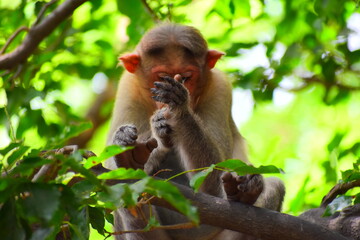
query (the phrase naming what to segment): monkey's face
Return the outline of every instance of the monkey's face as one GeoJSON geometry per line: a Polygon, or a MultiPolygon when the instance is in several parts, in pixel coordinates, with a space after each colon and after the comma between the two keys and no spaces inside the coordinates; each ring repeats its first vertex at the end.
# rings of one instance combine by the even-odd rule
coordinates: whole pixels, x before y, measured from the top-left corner
{"type": "MultiPolygon", "coordinates": [[[[148,89],[155,88],[154,83],[162,81],[164,77],[168,77],[175,78],[182,83],[189,92],[190,102],[191,106],[194,108],[203,92],[206,81],[210,71],[215,65],[217,61],[224,53],[214,50],[208,50],[197,54],[195,49],[188,48],[177,41],[172,41],[171,38],[167,38],[167,40],[159,43],[157,42],[146,42],[146,39],[141,42],[136,50],[136,53],[125,54],[119,58],[122,62],[127,71],[136,75],[137,79],[144,88],[148,89]]],[[[157,106],[158,108],[163,106],[157,106]]]]}
{"type": "Polygon", "coordinates": [[[175,78],[176,75],[180,75],[182,77],[177,77],[176,80],[182,83],[186,87],[189,92],[191,98],[199,94],[197,90],[199,85],[201,85],[202,78],[201,77],[201,72],[199,68],[193,65],[187,65],[179,66],[171,64],[161,64],[156,66],[151,69],[150,78],[150,84],[149,82],[150,87],[154,87],[154,82],[163,81],[164,77],[168,77],[175,78]]]}
{"type": "MultiPolygon", "coordinates": [[[[154,82],[163,82],[165,77],[170,77],[183,84],[189,93],[191,105],[194,106],[195,99],[201,94],[201,87],[204,82],[203,73],[205,69],[206,56],[202,56],[199,60],[187,52],[183,49],[175,46],[171,46],[152,54],[141,54],[141,64],[143,78],[142,80],[147,82],[149,88],[154,88],[154,82]]],[[[159,109],[164,105],[156,104],[159,109]]]]}

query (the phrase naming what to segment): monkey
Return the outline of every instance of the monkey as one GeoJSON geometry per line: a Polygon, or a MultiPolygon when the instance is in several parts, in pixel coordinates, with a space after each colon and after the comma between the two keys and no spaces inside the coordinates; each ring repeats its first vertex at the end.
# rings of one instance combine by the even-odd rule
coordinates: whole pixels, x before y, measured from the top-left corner
{"type": "MultiPolygon", "coordinates": [[[[106,161],[105,166],[110,169],[125,167],[142,168],[149,176],[159,172],[158,177],[166,178],[187,170],[208,167],[226,159],[235,158],[250,164],[247,157],[245,140],[240,134],[231,115],[232,95],[232,88],[224,73],[215,68],[216,63],[225,53],[209,49],[206,41],[200,32],[193,27],[170,23],[159,25],[146,33],[132,53],[124,54],[119,58],[125,70],[119,82],[107,143],[135,147],[127,153],[120,154],[106,161]],[[163,169],[171,169],[172,171],[159,171],[163,169]]],[[[259,174],[240,176],[215,170],[209,175],[201,186],[199,191],[215,196],[280,211],[285,192],[283,182],[276,178],[263,179],[259,174]]],[[[201,225],[197,228],[176,230],[160,229],[148,232],[117,235],[116,239],[136,240],[145,239],[167,240],[174,239],[211,239],[248,239],[243,234],[207,225],[201,225]]],[[[134,216],[125,208],[120,208],[115,213],[115,231],[143,229],[146,225],[146,220],[134,216]]],[[[188,220],[180,214],[160,207],[152,206],[151,212],[162,225],[183,223],[188,220]]],[[[189,185],[189,180],[194,174],[193,171],[172,179],[180,184],[189,185]]],[[[145,216],[149,217],[150,209],[144,207],[141,211],[145,216]]]]}

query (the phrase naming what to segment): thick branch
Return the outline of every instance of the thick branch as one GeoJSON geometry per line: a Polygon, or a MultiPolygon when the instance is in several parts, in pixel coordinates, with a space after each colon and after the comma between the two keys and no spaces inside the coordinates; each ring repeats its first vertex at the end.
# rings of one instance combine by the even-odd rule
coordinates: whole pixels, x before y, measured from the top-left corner
{"type": "Polygon", "coordinates": [[[68,0],[59,6],[51,13],[41,22],[31,27],[23,42],[14,51],[4,55],[0,56],[0,69],[10,69],[19,64],[24,62],[33,52],[37,47],[42,40],[46,37],[62,22],[67,18],[73,14],[74,10],[82,4],[88,0],[68,0]]]}
{"type": "MultiPolygon", "coordinates": [[[[173,183],[182,193],[188,199],[198,208],[201,224],[206,224],[247,234],[266,240],[319,240],[344,240],[349,239],[342,235],[317,224],[309,222],[300,218],[270,210],[227,200],[202,193],[194,193],[190,188],[173,182],[173,183]]],[[[162,199],[154,198],[150,201],[154,205],[164,207],[176,211],[169,203],[162,199]]],[[[113,185],[119,183],[128,183],[133,182],[128,180],[108,180],[106,184],[113,185]]]]}
{"type": "MultiPolygon", "coordinates": [[[[243,204],[244,203],[230,201],[203,193],[194,193],[189,187],[175,183],[173,183],[182,193],[188,199],[198,208],[201,223],[235,231],[250,235],[265,240],[304,240],[344,240],[349,239],[338,233],[330,230],[320,225],[289,215],[266,209],[243,204]]],[[[154,198],[150,199],[151,204],[167,208],[176,211],[169,203],[162,199],[154,198]]],[[[99,164],[91,168],[95,175],[110,171],[99,164]]],[[[105,184],[112,185],[120,183],[131,183],[135,180],[107,180],[105,184]]],[[[68,183],[69,187],[83,179],[80,177],[75,177],[68,183]]],[[[60,151],[65,154],[72,148],[64,148],[60,151]]],[[[93,155],[89,152],[87,157],[93,155]]]]}
{"type": "MultiPolygon", "coordinates": [[[[296,217],[266,209],[243,204],[238,202],[232,202],[227,200],[201,193],[195,193],[187,187],[174,183],[187,198],[192,201],[194,205],[198,208],[200,215],[201,223],[219,227],[236,231],[255,236],[265,240],[315,240],[344,240],[348,238],[331,231],[321,226],[309,222],[296,217]]],[[[155,199],[152,204],[170,208],[168,203],[160,199],[155,199]]]]}

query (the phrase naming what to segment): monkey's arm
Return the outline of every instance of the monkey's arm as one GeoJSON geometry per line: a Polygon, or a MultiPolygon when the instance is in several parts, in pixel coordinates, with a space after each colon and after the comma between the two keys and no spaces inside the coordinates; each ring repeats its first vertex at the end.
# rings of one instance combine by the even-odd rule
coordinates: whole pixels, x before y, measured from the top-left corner
{"type": "Polygon", "coordinates": [[[151,138],[150,123],[145,119],[149,119],[154,108],[154,104],[147,100],[146,102],[146,98],[151,99],[149,95],[138,93],[142,88],[139,86],[135,76],[125,72],[119,83],[110,128],[107,141],[107,145],[113,145],[134,146],[136,149],[129,150],[110,159],[105,164],[105,166],[111,169],[121,167],[144,168],[144,165],[152,151],[157,145],[155,140],[151,138]]]}
{"type": "MultiPolygon", "coordinates": [[[[231,134],[223,133],[228,127],[226,121],[219,121],[213,118],[212,113],[216,113],[216,115],[221,115],[224,110],[214,110],[211,104],[208,108],[212,111],[203,110],[200,115],[194,113],[189,104],[189,93],[175,75],[175,79],[169,78],[164,78],[164,81],[155,83],[156,88],[151,90],[155,95],[154,100],[167,104],[169,107],[163,108],[156,112],[151,121],[153,129],[160,141],[167,142],[171,138],[171,144],[178,152],[186,170],[208,167],[223,160],[231,155],[225,153],[221,146],[231,145],[225,137],[231,134]]],[[[219,171],[214,171],[206,180],[202,186],[202,191],[213,195],[222,196],[222,191],[219,171]]],[[[224,113],[223,117],[227,118],[227,113],[224,113]]],[[[190,173],[192,176],[194,173],[190,173]]]]}

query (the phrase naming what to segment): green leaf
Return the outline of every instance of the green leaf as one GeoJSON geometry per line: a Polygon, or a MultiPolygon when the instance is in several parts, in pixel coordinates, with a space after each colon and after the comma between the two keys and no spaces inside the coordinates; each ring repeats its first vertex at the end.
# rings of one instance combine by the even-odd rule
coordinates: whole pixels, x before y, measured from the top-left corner
{"type": "Polygon", "coordinates": [[[95,190],[96,186],[89,181],[85,179],[85,180],[80,181],[73,185],[72,188],[72,189],[76,196],[83,198],[81,199],[88,198],[89,198],[90,194],[95,190]]]}
{"type": "Polygon", "coordinates": [[[49,239],[49,236],[54,233],[54,227],[48,227],[42,228],[44,227],[38,227],[32,234],[30,240],[42,240],[49,239]]]}
{"type": "Polygon", "coordinates": [[[233,170],[239,167],[246,166],[248,165],[240,160],[236,159],[229,159],[227,160],[226,160],[222,162],[216,164],[216,166],[221,167],[227,168],[231,170],[233,170]]]}
{"type": "Polygon", "coordinates": [[[358,142],[354,144],[351,148],[343,150],[344,151],[340,151],[339,155],[339,159],[341,159],[341,158],[346,156],[351,153],[358,157],[360,157],[360,142],[358,142]]]}
{"type": "Polygon", "coordinates": [[[30,176],[33,172],[34,170],[43,166],[47,164],[53,163],[53,161],[48,159],[44,159],[40,157],[29,157],[31,158],[26,158],[10,172],[10,175],[13,176],[17,174],[21,174],[23,176],[30,176]]]}
{"type": "Polygon", "coordinates": [[[157,220],[155,216],[150,216],[149,220],[148,218],[148,223],[146,227],[145,226],[144,231],[150,231],[152,228],[161,226],[161,225],[157,220]]]}
{"type": "Polygon", "coordinates": [[[98,233],[104,236],[105,232],[104,229],[105,225],[104,210],[99,208],[93,207],[88,206],[89,218],[91,226],[98,231],[98,233]]]}
{"type": "Polygon", "coordinates": [[[27,183],[21,186],[20,191],[25,196],[19,199],[17,205],[20,211],[22,216],[26,218],[31,222],[42,222],[48,224],[52,223],[55,219],[56,215],[60,210],[60,201],[61,191],[60,193],[61,185],[53,185],[41,183],[27,183]]]}
{"type": "Polygon", "coordinates": [[[268,165],[264,166],[262,165],[258,167],[248,166],[240,167],[233,170],[239,175],[250,174],[268,174],[279,173],[283,173],[283,170],[272,165],[268,165]]]}
{"type": "Polygon", "coordinates": [[[354,200],[354,204],[359,204],[360,202],[360,193],[359,193],[357,194],[356,195],[354,200]]]}
{"type": "Polygon", "coordinates": [[[339,147],[340,144],[345,135],[345,133],[336,133],[336,134],[328,145],[327,148],[329,153],[330,152],[336,148],[339,147]]]}
{"type": "Polygon", "coordinates": [[[123,168],[119,168],[109,172],[103,173],[98,176],[98,179],[141,179],[147,177],[147,175],[143,170],[139,169],[133,170],[135,169],[129,168],[130,169],[123,168]]]}
{"type": "Polygon", "coordinates": [[[105,187],[104,191],[97,194],[97,199],[102,202],[102,206],[106,208],[112,209],[116,209],[120,207],[129,206],[135,206],[137,202],[138,196],[139,198],[139,193],[130,188],[130,184],[116,184],[116,185],[108,187],[109,186],[105,187]]]}
{"type": "Polygon", "coordinates": [[[240,1],[236,0],[232,0],[233,3],[235,8],[234,15],[235,13],[235,17],[250,17],[251,13],[251,8],[250,1],[248,0],[242,0],[240,1]]]}
{"type": "Polygon", "coordinates": [[[92,128],[93,126],[91,122],[83,122],[79,124],[68,125],[70,126],[65,127],[63,132],[61,136],[61,139],[66,140],[74,137],[77,136],[83,132],[87,130],[92,128]]]}
{"type": "Polygon", "coordinates": [[[276,173],[282,173],[283,171],[275,166],[271,165],[264,166],[262,165],[258,167],[249,166],[243,162],[239,160],[234,159],[230,159],[219,163],[215,165],[218,167],[223,167],[235,172],[239,175],[252,174],[257,174],[276,173]]]}
{"type": "Polygon", "coordinates": [[[12,150],[17,148],[21,146],[22,144],[22,142],[13,142],[11,143],[6,147],[0,150],[0,154],[4,156],[9,152],[12,150]]]}
{"type": "Polygon", "coordinates": [[[20,146],[19,148],[12,152],[8,158],[7,159],[8,164],[11,165],[16,161],[20,159],[30,148],[31,147],[25,146],[20,146]]]}
{"type": "Polygon", "coordinates": [[[199,218],[197,210],[194,206],[192,206],[190,201],[184,197],[176,187],[170,183],[165,181],[157,180],[151,178],[147,178],[148,181],[146,185],[145,191],[151,194],[164,199],[167,201],[179,211],[190,219],[190,220],[196,224],[199,224],[199,218]]]}
{"type": "Polygon", "coordinates": [[[175,4],[176,7],[183,6],[187,5],[193,1],[191,0],[182,0],[176,3],[175,4]]]}
{"type": "Polygon", "coordinates": [[[209,12],[208,16],[212,13],[218,13],[216,14],[225,20],[230,20],[233,16],[232,12],[231,11],[230,4],[230,0],[217,0],[212,10],[209,12]]]}
{"type": "MultiPolygon", "coordinates": [[[[24,227],[21,223],[19,216],[16,211],[16,207],[15,200],[11,199],[8,201],[1,207],[0,212],[0,235],[2,239],[26,239],[26,233],[24,227]]],[[[24,225],[26,224],[25,222],[24,225]]]]}
{"type": "MultiPolygon", "coordinates": [[[[82,156],[80,152],[78,151],[68,157],[64,157],[64,158],[62,161],[64,166],[68,167],[73,170],[73,171],[81,174],[82,175],[91,182],[96,185],[100,187],[102,186],[101,183],[101,182],[94,174],[91,170],[84,168],[82,164],[80,164],[81,159],[82,161],[82,156]]],[[[61,158],[62,157],[61,155],[57,156],[57,157],[61,158]]]]}
{"type": "Polygon", "coordinates": [[[85,168],[89,169],[94,166],[110,158],[111,157],[121,153],[129,149],[131,149],[134,147],[126,147],[113,145],[111,146],[107,146],[99,156],[93,156],[89,158],[85,161],[84,166],[85,168]]]}
{"type": "Polygon", "coordinates": [[[359,170],[351,169],[350,170],[342,171],[342,178],[344,182],[349,182],[360,179],[360,174],[359,170]]]}
{"type": "Polygon", "coordinates": [[[215,166],[213,163],[210,167],[205,170],[199,172],[193,175],[191,179],[190,178],[190,183],[189,183],[192,188],[193,188],[195,192],[198,192],[199,189],[202,184],[208,175],[214,170],[215,166]]]}
{"type": "Polygon", "coordinates": [[[88,239],[83,235],[83,232],[80,226],[76,225],[77,224],[68,223],[70,227],[71,231],[72,232],[73,232],[71,239],[78,240],[84,240],[88,239]]]}
{"type": "Polygon", "coordinates": [[[344,208],[349,206],[352,205],[352,197],[350,196],[340,196],[335,199],[327,206],[323,215],[324,216],[330,216],[334,214],[336,212],[340,211],[344,208]]]}

